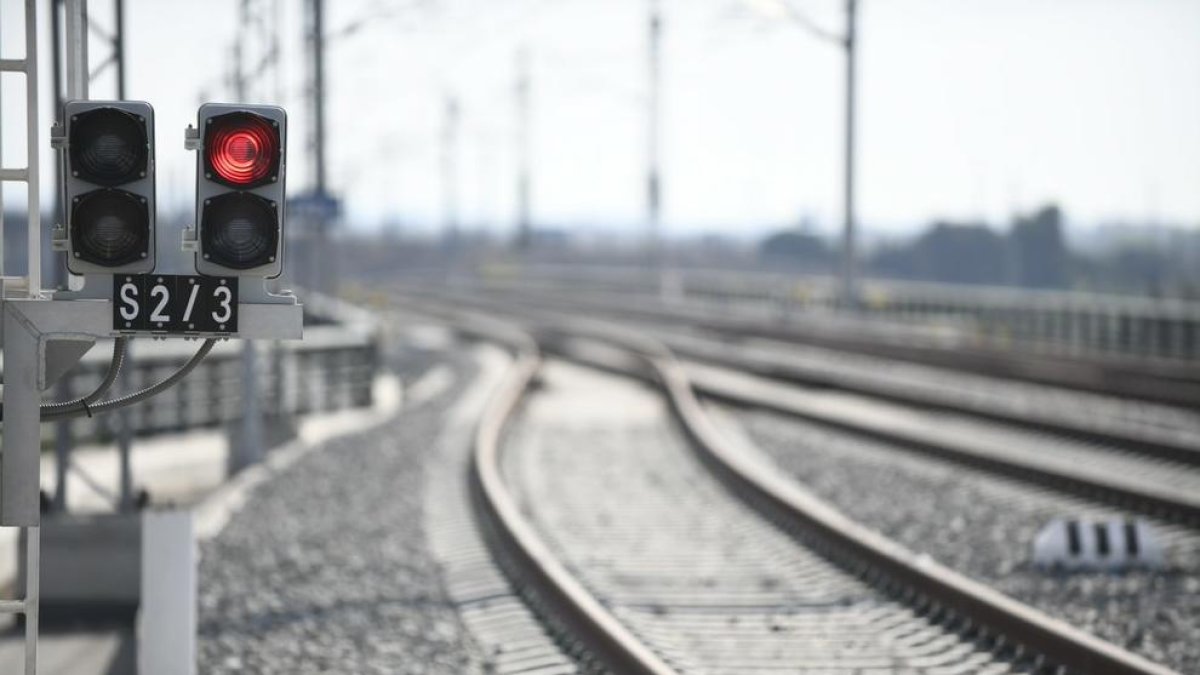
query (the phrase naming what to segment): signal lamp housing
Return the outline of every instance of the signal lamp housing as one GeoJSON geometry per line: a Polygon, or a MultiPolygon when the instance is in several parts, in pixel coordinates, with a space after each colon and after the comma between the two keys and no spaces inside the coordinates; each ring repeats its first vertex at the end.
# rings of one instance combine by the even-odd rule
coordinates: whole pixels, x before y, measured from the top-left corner
{"type": "Polygon", "coordinates": [[[209,117],[204,128],[204,143],[205,177],[231,187],[247,189],[277,182],[282,150],[278,123],[251,112],[240,111],[209,117]]]}
{"type": "Polygon", "coordinates": [[[148,103],[133,101],[68,101],[63,110],[64,128],[57,142],[64,150],[64,196],[68,207],[64,214],[66,221],[55,243],[56,248],[67,251],[67,267],[73,274],[142,273],[153,271],[155,264],[155,168],[153,109],[148,103]]]}
{"type": "Polygon", "coordinates": [[[149,139],[144,117],[116,108],[107,106],[79,112],[72,116],[69,140],[71,171],[73,176],[89,182],[107,186],[114,186],[133,181],[147,175],[149,139]]]}
{"type": "Polygon", "coordinates": [[[203,219],[200,229],[202,241],[203,259],[220,266],[240,270],[248,269],[261,265],[263,261],[274,262],[279,237],[278,204],[251,193],[243,192],[229,192],[213,198],[203,206],[203,219]]]}
{"type": "Polygon", "coordinates": [[[198,110],[197,204],[196,271],[203,275],[278,277],[283,267],[285,181],[286,113],[278,106],[208,103],[198,110]]]}
{"type": "Polygon", "coordinates": [[[146,199],[124,190],[108,188],[91,192],[74,198],[71,207],[71,239],[75,243],[71,255],[78,260],[107,268],[119,268],[139,263],[148,257],[151,238],[151,219],[146,199]]]}

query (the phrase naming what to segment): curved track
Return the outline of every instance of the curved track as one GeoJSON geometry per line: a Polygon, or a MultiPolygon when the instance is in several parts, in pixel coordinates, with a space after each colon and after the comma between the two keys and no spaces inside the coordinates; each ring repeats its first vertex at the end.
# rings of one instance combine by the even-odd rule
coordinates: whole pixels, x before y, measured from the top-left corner
{"type": "MultiPolygon", "coordinates": [[[[749,352],[740,346],[709,343],[700,348],[702,340],[671,337],[657,349],[682,347],[689,360],[682,363],[698,393],[738,405],[771,409],[849,433],[887,442],[896,447],[1023,480],[1169,521],[1193,526],[1200,523],[1200,449],[1196,445],[1195,421],[1186,411],[1126,409],[1111,401],[1060,401],[1069,413],[1095,406],[1098,417],[1109,418],[1108,428],[1096,422],[1089,441],[1072,432],[1048,433],[1022,413],[1000,423],[995,415],[980,414],[981,410],[996,409],[994,394],[969,403],[967,393],[950,391],[962,404],[953,412],[937,406],[911,405],[865,384],[855,391],[798,385],[792,378],[778,376],[779,354],[749,352]],[[1186,438],[1164,450],[1154,444],[1127,443],[1133,430],[1175,423],[1186,438]],[[1170,412],[1183,416],[1176,423],[1170,412]],[[1124,424],[1112,421],[1124,415],[1124,424]]],[[[572,321],[554,313],[504,305],[506,310],[537,327],[569,326],[572,321]]],[[[1052,396],[1043,401],[1036,396],[1047,392],[1013,391],[1012,397],[1033,396],[1034,407],[1057,410],[1052,396]]],[[[907,386],[895,377],[890,389],[929,390],[936,387],[927,383],[907,386]]],[[[1072,429],[1088,426],[1086,420],[1072,421],[1072,429]]],[[[644,334],[636,324],[623,334],[644,334]]]]}
{"type": "MultiPolygon", "coordinates": [[[[1055,666],[1078,672],[1131,673],[1166,673],[1170,671],[1055,620],[912,552],[855,523],[793,482],[751,460],[713,425],[698,401],[687,371],[661,345],[639,338],[609,333],[599,336],[634,356],[634,365],[652,377],[666,397],[674,417],[690,441],[682,445],[723,489],[719,494],[739,497],[723,505],[715,497],[703,503],[716,510],[752,508],[776,524],[753,538],[758,547],[781,531],[791,535],[792,553],[820,577],[853,589],[854,598],[918,630],[921,639],[896,644],[927,645],[929,640],[961,658],[958,669],[951,662],[925,662],[949,672],[979,672],[981,655],[998,673],[1055,666]]],[[[664,673],[703,670],[714,664],[690,664],[663,645],[663,637],[679,627],[649,628],[630,618],[616,598],[597,593],[596,581],[586,582],[543,538],[522,511],[503,474],[501,444],[505,430],[538,371],[541,358],[526,339],[518,365],[496,397],[477,433],[472,476],[476,502],[494,549],[549,620],[615,673],[664,673]]],[[[723,656],[711,656],[721,672],[747,672],[741,667],[720,666],[723,656]]],[[[795,664],[784,662],[758,664],[764,669],[795,664]]],[[[818,652],[830,642],[815,641],[810,648],[818,652]]],[[[793,660],[802,654],[778,652],[793,660]]]]}
{"type": "Polygon", "coordinates": [[[901,339],[871,333],[870,324],[839,326],[829,329],[805,320],[805,314],[790,316],[778,309],[766,312],[747,312],[736,303],[710,306],[707,311],[665,303],[655,295],[633,295],[598,291],[565,293],[560,289],[509,287],[502,285],[477,289],[498,298],[524,297],[543,306],[637,320],[664,321],[679,325],[692,326],[736,337],[750,336],[813,346],[1040,384],[1103,394],[1111,394],[1169,405],[1194,407],[1200,400],[1200,370],[1181,362],[1147,362],[1120,358],[1075,359],[1032,353],[1005,352],[959,343],[950,350],[925,338],[901,339]],[[728,309],[728,314],[713,313],[712,307],[728,309]]]}

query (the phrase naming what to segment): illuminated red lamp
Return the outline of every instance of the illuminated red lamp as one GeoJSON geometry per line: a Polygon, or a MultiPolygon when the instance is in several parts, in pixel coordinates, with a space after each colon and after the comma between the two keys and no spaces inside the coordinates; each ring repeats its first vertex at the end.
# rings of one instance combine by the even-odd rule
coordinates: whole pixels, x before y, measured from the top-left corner
{"type": "Polygon", "coordinates": [[[279,130],[276,123],[261,116],[250,112],[234,112],[209,118],[206,127],[204,145],[206,177],[231,187],[250,189],[277,181],[280,167],[281,147],[279,130]]]}

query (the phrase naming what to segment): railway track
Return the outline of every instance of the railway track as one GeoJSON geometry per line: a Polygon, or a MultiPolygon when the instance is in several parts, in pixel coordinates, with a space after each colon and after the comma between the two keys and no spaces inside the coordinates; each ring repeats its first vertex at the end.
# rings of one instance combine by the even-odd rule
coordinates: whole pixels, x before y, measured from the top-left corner
{"type": "MultiPolygon", "coordinates": [[[[684,437],[659,437],[639,448],[666,448],[648,460],[644,452],[621,452],[619,442],[598,464],[574,455],[548,476],[565,476],[562,486],[543,478],[536,496],[555,499],[578,520],[572,528],[535,523],[538,503],[524,501],[512,484],[504,448],[520,404],[543,369],[541,353],[528,338],[519,345],[521,357],[477,430],[471,487],[491,546],[545,617],[557,624],[562,635],[612,673],[735,672],[776,669],[837,668],[848,654],[869,654],[857,668],[932,669],[941,672],[1018,672],[1063,669],[1069,672],[1164,673],[1171,671],[1068,626],[912,552],[854,522],[795,482],[748,456],[713,424],[697,397],[689,372],[660,345],[641,339],[610,334],[602,337],[626,355],[618,371],[637,370],[657,384],[676,427],[684,437]],[[626,483],[604,517],[619,525],[589,531],[586,508],[605,496],[585,490],[606,474],[609,486],[626,483]],[[586,543],[605,533],[615,536],[615,546],[587,551],[586,543]],[[636,555],[639,540],[658,542],[644,559],[636,555]],[[638,469],[639,458],[660,463],[638,469]],[[711,572],[689,580],[696,569],[711,572]],[[606,575],[594,569],[622,572],[606,575]]],[[[571,448],[585,439],[559,438],[541,448],[571,448]]]]}
{"type": "Polygon", "coordinates": [[[962,343],[949,347],[931,344],[929,338],[894,339],[844,326],[834,330],[822,330],[819,322],[787,321],[774,314],[769,316],[741,313],[731,306],[727,316],[667,305],[652,298],[597,292],[566,295],[545,290],[490,288],[472,289],[509,305],[516,297],[544,308],[610,316],[616,319],[661,322],[694,327],[740,339],[748,336],[893,360],[1104,395],[1113,395],[1160,404],[1189,408],[1200,405],[1200,377],[1195,367],[1166,363],[1132,363],[1124,359],[1076,359],[982,349],[962,343]]]}
{"type": "MultiPolygon", "coordinates": [[[[956,393],[964,403],[956,410],[903,403],[887,392],[905,388],[903,382],[893,377],[882,395],[866,385],[850,390],[799,384],[794,379],[776,374],[786,363],[786,354],[750,351],[739,346],[670,335],[656,348],[672,350],[682,343],[687,359],[681,361],[698,393],[737,405],[767,408],[857,435],[890,443],[895,447],[1012,477],[1171,522],[1195,526],[1200,522],[1200,451],[1191,412],[1171,410],[1124,410],[1118,402],[1087,398],[1078,404],[1067,398],[1067,412],[1078,412],[1081,407],[1097,406],[1099,415],[1124,419],[1127,423],[1097,424],[1092,436],[1081,438],[1070,429],[1087,426],[1084,418],[1077,418],[1064,433],[1051,433],[1024,413],[999,416],[979,413],[983,405],[1003,399],[999,395],[979,396],[970,404],[968,393],[956,393]],[[1150,443],[1127,442],[1139,431],[1175,422],[1172,413],[1182,418],[1169,450],[1150,443]]],[[[563,326],[572,320],[554,312],[504,304],[505,311],[534,327],[563,326]]],[[[1052,410],[1064,403],[1052,394],[1021,389],[1011,395],[1032,397],[1034,404],[1052,410]]],[[[626,332],[644,333],[636,324],[626,332]]],[[[928,390],[930,386],[919,384],[910,389],[928,390]]]]}
{"type": "MultiPolygon", "coordinates": [[[[614,320],[654,335],[681,357],[803,386],[843,391],[931,411],[955,413],[1182,464],[1200,466],[1200,416],[1193,409],[1119,398],[1114,395],[1051,387],[1009,379],[1001,379],[838,350],[757,338],[754,330],[726,328],[719,331],[690,328],[666,318],[628,318],[624,313],[596,308],[596,316],[611,316],[614,320]]],[[[565,313],[577,313],[582,309],[559,302],[544,303],[509,297],[483,301],[476,297],[439,291],[439,296],[456,303],[465,303],[486,311],[499,305],[518,315],[545,322],[565,313]]]]}

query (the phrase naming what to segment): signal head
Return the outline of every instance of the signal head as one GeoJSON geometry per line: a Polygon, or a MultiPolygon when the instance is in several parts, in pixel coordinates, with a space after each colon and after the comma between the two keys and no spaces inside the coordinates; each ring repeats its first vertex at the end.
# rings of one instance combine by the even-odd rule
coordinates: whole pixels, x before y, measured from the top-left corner
{"type": "Polygon", "coordinates": [[[124,190],[108,188],[94,191],[74,198],[71,207],[71,237],[74,244],[72,255],[75,259],[107,268],[116,268],[138,263],[148,257],[151,238],[151,220],[145,199],[124,190]]]}
{"type": "Polygon", "coordinates": [[[203,207],[203,218],[200,230],[202,239],[203,259],[217,265],[237,270],[243,270],[274,262],[279,236],[278,204],[252,193],[240,192],[230,192],[211,198],[203,207]]]}
{"type": "Polygon", "coordinates": [[[206,177],[228,186],[246,189],[258,187],[277,181],[282,151],[279,123],[249,111],[237,111],[208,118],[205,127],[204,153],[206,177]]]}
{"type": "Polygon", "coordinates": [[[197,244],[196,271],[201,274],[216,276],[256,276],[273,279],[282,273],[284,232],[286,113],[278,106],[210,103],[201,106],[198,115],[200,150],[197,162],[197,244]]]}
{"type": "Polygon", "coordinates": [[[106,106],[80,112],[72,116],[70,124],[69,146],[72,175],[82,180],[100,185],[113,186],[129,182],[145,176],[148,169],[148,154],[149,142],[145,120],[127,111],[112,107],[106,106]]]}
{"type": "Polygon", "coordinates": [[[153,110],[148,103],[133,101],[70,101],[64,105],[65,140],[64,183],[66,200],[67,267],[74,274],[120,273],[146,273],[155,268],[155,200],[153,110]]]}

